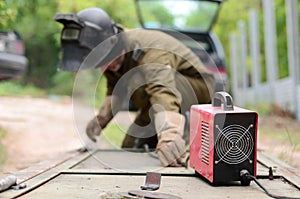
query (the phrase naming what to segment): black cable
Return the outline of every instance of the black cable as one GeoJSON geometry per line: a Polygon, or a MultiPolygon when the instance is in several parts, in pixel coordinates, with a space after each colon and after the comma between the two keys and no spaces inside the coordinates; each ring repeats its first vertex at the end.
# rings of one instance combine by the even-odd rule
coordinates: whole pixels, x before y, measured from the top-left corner
{"type": "Polygon", "coordinates": [[[273,198],[278,199],[300,199],[300,197],[291,197],[276,195],[269,192],[255,177],[249,174],[249,172],[245,170],[242,170],[240,173],[241,178],[244,180],[253,180],[267,195],[273,198]]]}

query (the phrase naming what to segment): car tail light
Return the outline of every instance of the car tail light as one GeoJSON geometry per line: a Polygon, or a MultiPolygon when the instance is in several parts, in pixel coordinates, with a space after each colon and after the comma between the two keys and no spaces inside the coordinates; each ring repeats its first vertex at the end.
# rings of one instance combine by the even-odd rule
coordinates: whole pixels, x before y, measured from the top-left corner
{"type": "Polygon", "coordinates": [[[215,66],[205,65],[208,70],[214,73],[216,72],[223,73],[227,73],[226,67],[224,66],[215,66]]]}
{"type": "Polygon", "coordinates": [[[16,42],[15,43],[15,49],[17,54],[24,54],[25,52],[25,50],[24,45],[22,41],[18,41],[16,42]]]}
{"type": "Polygon", "coordinates": [[[6,42],[7,44],[6,52],[17,54],[23,55],[25,52],[25,50],[23,42],[19,40],[15,40],[17,41],[12,41],[6,42]]]}

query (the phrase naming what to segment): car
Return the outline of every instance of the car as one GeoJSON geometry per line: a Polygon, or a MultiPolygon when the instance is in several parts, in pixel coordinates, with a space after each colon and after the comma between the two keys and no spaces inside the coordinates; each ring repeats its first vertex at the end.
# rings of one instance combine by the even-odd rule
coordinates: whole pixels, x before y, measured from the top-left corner
{"type": "Polygon", "coordinates": [[[19,33],[15,31],[0,31],[0,80],[15,79],[22,77],[27,69],[28,61],[28,60],[25,55],[25,49],[23,41],[19,33]]]}
{"type": "Polygon", "coordinates": [[[213,33],[212,28],[216,21],[223,0],[143,0],[135,0],[139,21],[142,28],[159,30],[171,35],[180,40],[187,46],[197,55],[207,68],[209,70],[213,72],[216,80],[216,86],[215,91],[228,91],[227,80],[227,70],[224,51],[221,43],[216,34],[213,33]]]}

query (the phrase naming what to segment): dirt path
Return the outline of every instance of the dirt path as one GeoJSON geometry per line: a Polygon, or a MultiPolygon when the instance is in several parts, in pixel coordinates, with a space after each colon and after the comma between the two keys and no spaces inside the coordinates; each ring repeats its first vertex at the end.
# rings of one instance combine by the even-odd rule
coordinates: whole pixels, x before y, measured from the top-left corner
{"type": "Polygon", "coordinates": [[[259,126],[259,138],[258,145],[259,149],[264,150],[276,157],[286,162],[291,165],[300,169],[300,124],[297,120],[285,115],[279,114],[281,113],[276,113],[260,119],[259,126]]]}
{"type": "MultiPolygon", "coordinates": [[[[86,144],[85,137],[78,132],[83,132],[86,124],[94,110],[76,106],[76,118],[74,121],[74,111],[71,98],[54,100],[25,97],[21,98],[0,97],[0,129],[4,129],[7,133],[6,137],[1,141],[6,149],[7,160],[0,170],[2,174],[16,171],[27,167],[33,164],[48,158],[70,150],[76,150],[86,144]]],[[[276,156],[285,155],[287,160],[290,163],[300,168],[300,153],[295,152],[296,143],[293,145],[283,144],[275,138],[271,139],[274,134],[259,136],[258,148],[269,151],[276,156]]],[[[298,122],[290,119],[284,120],[278,116],[273,118],[265,119],[260,122],[260,126],[263,126],[265,131],[288,127],[293,127],[293,131],[300,133],[300,126],[298,122]]]]}
{"type": "Polygon", "coordinates": [[[74,150],[82,146],[73,123],[72,110],[72,105],[70,99],[66,99],[59,102],[52,101],[47,99],[25,98],[12,98],[0,97],[0,128],[5,130],[7,133],[2,142],[6,149],[7,160],[3,166],[2,170],[5,172],[23,169],[32,164],[66,151],[74,150]]]}
{"type": "MultiPolygon", "coordinates": [[[[6,155],[6,160],[4,164],[0,166],[0,176],[9,173],[26,168],[31,165],[44,160],[72,150],[77,150],[83,146],[103,148],[111,148],[115,147],[102,137],[97,144],[92,143],[85,135],[86,124],[91,118],[94,113],[94,109],[78,104],[73,105],[71,98],[48,99],[24,97],[20,98],[8,97],[0,97],[0,128],[6,132],[6,136],[1,141],[5,149],[5,154],[0,154],[2,156],[6,155]]],[[[118,114],[114,121],[123,123],[118,114]]]]}

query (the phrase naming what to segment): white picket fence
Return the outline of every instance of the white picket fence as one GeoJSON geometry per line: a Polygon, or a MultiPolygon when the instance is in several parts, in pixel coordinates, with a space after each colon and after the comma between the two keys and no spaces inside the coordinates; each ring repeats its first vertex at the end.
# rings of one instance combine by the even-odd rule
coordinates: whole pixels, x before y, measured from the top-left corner
{"type": "Polygon", "coordinates": [[[286,22],[287,22],[288,58],[289,76],[282,79],[278,79],[278,61],[276,45],[277,40],[276,36],[275,13],[274,0],[262,0],[264,11],[264,42],[267,78],[266,82],[261,82],[261,64],[259,61],[260,54],[259,37],[259,30],[257,12],[254,10],[250,11],[248,22],[240,21],[237,26],[238,30],[238,34],[234,33],[230,34],[231,52],[231,89],[235,105],[244,106],[248,105],[257,106],[261,104],[276,104],[287,110],[291,111],[300,121],[300,66],[299,33],[299,21],[298,0],[286,0],[286,7],[287,11],[286,22]],[[252,62],[251,71],[247,71],[247,59],[250,58],[252,62]],[[249,31],[246,31],[247,27],[249,31]]]}
{"type": "Polygon", "coordinates": [[[294,112],[295,108],[294,103],[294,98],[298,98],[297,97],[293,91],[292,86],[293,83],[291,78],[289,77],[287,78],[281,79],[276,81],[273,85],[275,89],[273,91],[273,89],[269,83],[263,83],[259,84],[257,88],[251,87],[249,87],[245,89],[238,89],[238,93],[237,91],[234,96],[235,102],[237,104],[243,106],[250,104],[253,106],[257,106],[265,104],[270,104],[272,103],[280,105],[283,109],[288,110],[290,110],[294,112]]]}

